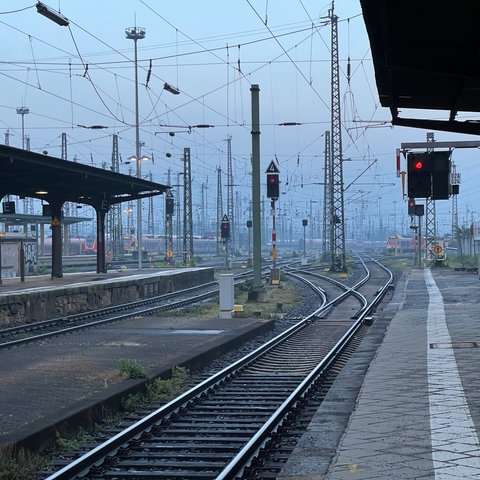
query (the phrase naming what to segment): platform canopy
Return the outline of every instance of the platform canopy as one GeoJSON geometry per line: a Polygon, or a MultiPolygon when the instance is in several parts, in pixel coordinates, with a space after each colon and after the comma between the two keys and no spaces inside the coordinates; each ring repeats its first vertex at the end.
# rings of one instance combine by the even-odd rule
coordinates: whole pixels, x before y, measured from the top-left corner
{"type": "Polygon", "coordinates": [[[29,197],[57,203],[71,202],[90,205],[97,209],[123,202],[163,194],[169,187],[161,184],[67,160],[3,145],[0,145],[0,197],[11,194],[23,197],[29,197]]]}
{"type": "Polygon", "coordinates": [[[480,134],[480,116],[472,115],[472,120],[456,121],[457,113],[480,112],[480,37],[479,33],[480,1],[462,0],[455,2],[440,2],[436,0],[360,0],[371,47],[377,86],[381,105],[390,108],[393,124],[398,125],[470,134],[480,134]],[[409,115],[406,109],[441,110],[434,119],[422,118],[423,114],[409,115]]]}
{"type": "MultiPolygon", "coordinates": [[[[38,224],[50,224],[51,220],[50,216],[37,215],[29,214],[2,214],[0,211],[0,223],[3,223],[11,225],[38,224]]],[[[93,217],[83,217],[64,216],[62,219],[62,223],[67,226],[73,225],[74,224],[93,220],[93,217]]]]}

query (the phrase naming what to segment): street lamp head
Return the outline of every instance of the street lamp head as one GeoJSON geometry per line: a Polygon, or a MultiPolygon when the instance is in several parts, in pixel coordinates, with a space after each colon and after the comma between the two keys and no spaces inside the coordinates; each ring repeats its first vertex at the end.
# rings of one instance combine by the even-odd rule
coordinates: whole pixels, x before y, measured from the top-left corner
{"type": "Polygon", "coordinates": [[[57,12],[46,5],[39,1],[38,1],[36,5],[37,11],[39,13],[61,26],[69,26],[69,20],[59,12],[57,12]]]}
{"type": "Polygon", "coordinates": [[[146,33],[146,29],[141,27],[129,27],[125,29],[125,34],[127,39],[132,39],[136,41],[137,40],[145,38],[146,33]]]}
{"type": "Polygon", "coordinates": [[[133,155],[133,156],[128,157],[129,164],[130,162],[134,162],[138,160],[141,161],[147,161],[151,158],[145,155],[141,157],[137,158],[137,157],[133,155]]]}
{"type": "Polygon", "coordinates": [[[175,95],[181,94],[178,88],[174,87],[166,82],[164,84],[164,90],[165,90],[175,95]]]}

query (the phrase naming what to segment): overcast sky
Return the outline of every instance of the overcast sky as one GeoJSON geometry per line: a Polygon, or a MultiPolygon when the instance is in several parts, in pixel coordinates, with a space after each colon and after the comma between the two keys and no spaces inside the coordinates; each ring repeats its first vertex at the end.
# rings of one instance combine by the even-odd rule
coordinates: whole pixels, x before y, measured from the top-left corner
{"type": "MultiPolygon", "coordinates": [[[[34,0],[2,0],[0,8],[0,62],[0,118],[1,142],[8,131],[10,146],[22,147],[22,122],[17,107],[30,108],[24,120],[31,150],[60,157],[62,132],[68,136],[68,159],[101,167],[111,165],[112,135],[117,133],[122,163],[135,153],[134,41],[125,37],[125,27],[145,27],[146,37],[138,42],[139,109],[142,152],[155,160],[142,166],[142,176],[151,174],[155,182],[166,184],[169,167],[173,184],[182,168],[183,148],[191,148],[194,204],[200,203],[202,184],[207,187],[209,211],[215,212],[218,166],[224,171],[223,184],[227,184],[227,137],[231,137],[235,191],[242,209],[246,211],[250,195],[251,111],[250,85],[260,85],[261,159],[263,173],[272,158],[279,163],[282,185],[280,205],[295,222],[322,205],[325,131],[330,130],[331,30],[329,19],[330,0],[222,0],[161,2],[152,0],[52,0],[46,3],[69,19],[69,26],[60,26],[37,13],[34,0]],[[182,92],[176,96],[162,89],[165,81],[182,92]],[[193,127],[200,124],[212,125],[207,130],[193,127]],[[298,126],[279,126],[285,122],[297,122],[298,126]],[[84,128],[93,126],[106,127],[101,129],[84,128]]],[[[376,222],[380,211],[391,228],[407,225],[406,205],[395,171],[395,150],[403,142],[424,141],[427,133],[423,130],[390,126],[390,112],[379,105],[369,45],[358,0],[336,0],[334,9],[338,18],[343,152],[344,166],[347,237],[357,221],[376,222]],[[346,66],[350,57],[350,78],[346,66]]],[[[462,178],[459,200],[459,219],[480,217],[477,180],[479,172],[477,152],[463,150],[452,154],[462,178]]],[[[437,202],[439,231],[450,230],[451,201],[437,202]]],[[[435,132],[436,141],[473,140],[477,137],[435,132]]],[[[121,164],[121,172],[135,174],[134,165],[121,164]]]]}

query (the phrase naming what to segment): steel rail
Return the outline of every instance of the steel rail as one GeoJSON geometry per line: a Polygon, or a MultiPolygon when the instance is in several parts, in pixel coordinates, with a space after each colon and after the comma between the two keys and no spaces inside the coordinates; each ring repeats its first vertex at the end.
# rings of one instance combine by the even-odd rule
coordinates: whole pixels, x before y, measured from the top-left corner
{"type": "MultiPolygon", "coordinates": [[[[150,298],[90,311],[14,327],[10,327],[0,330],[0,337],[19,335],[25,334],[31,331],[45,330],[49,328],[61,327],[56,330],[0,343],[0,349],[10,348],[56,336],[70,333],[80,330],[123,320],[133,316],[148,315],[158,312],[176,309],[211,299],[219,294],[218,280],[178,291],[150,298]],[[69,327],[64,325],[95,318],[99,318],[93,321],[69,327]],[[207,292],[196,295],[191,295],[196,291],[206,288],[212,288],[207,292]],[[174,302],[158,304],[182,296],[189,297],[174,302]],[[126,312],[119,315],[114,315],[118,312],[126,312]]],[[[236,275],[235,284],[241,283],[247,274],[243,273],[236,275]]]]}
{"type": "MultiPolygon", "coordinates": [[[[99,465],[107,455],[111,456],[116,454],[125,444],[135,438],[139,439],[143,433],[166,417],[172,416],[188,408],[190,404],[194,404],[197,398],[206,391],[211,391],[232,377],[237,370],[244,370],[255,362],[258,357],[263,357],[288,339],[292,338],[311,324],[311,315],[291,327],[281,334],[186,392],[129,427],[50,476],[45,480],[64,480],[73,478],[77,475],[86,474],[92,466],[99,465]]],[[[272,415],[229,462],[215,478],[220,479],[232,478],[248,466],[259,450],[268,440],[269,436],[280,428],[282,423],[288,415],[288,411],[305,397],[313,387],[317,379],[321,377],[334,360],[345,348],[349,341],[361,327],[368,310],[364,311],[336,344],[332,347],[330,351],[287,397],[272,415]]],[[[343,291],[342,296],[348,293],[343,291]]],[[[380,291],[377,296],[381,295],[380,291]]]]}
{"type": "MultiPolygon", "coordinates": [[[[264,425],[250,440],[229,464],[224,468],[222,472],[215,477],[215,480],[232,480],[240,475],[243,470],[249,466],[262,447],[266,444],[272,433],[279,429],[282,423],[291,410],[292,406],[306,396],[309,389],[313,388],[315,383],[335,360],[344,349],[363,324],[365,319],[372,308],[380,302],[392,284],[393,278],[392,272],[378,262],[372,259],[376,263],[389,274],[389,280],[382,288],[378,290],[373,300],[368,307],[363,309],[357,320],[328,353],[322,361],[317,366],[298,386],[264,425]]],[[[358,282],[353,289],[362,285],[366,282],[365,278],[358,282]]],[[[370,279],[370,273],[363,261],[361,261],[368,273],[367,275],[370,279]]]]}

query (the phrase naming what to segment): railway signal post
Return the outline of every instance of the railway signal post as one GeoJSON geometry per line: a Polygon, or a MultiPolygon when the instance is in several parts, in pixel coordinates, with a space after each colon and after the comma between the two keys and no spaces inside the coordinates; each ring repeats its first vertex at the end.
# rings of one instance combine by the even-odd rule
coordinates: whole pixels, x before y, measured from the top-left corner
{"type": "Polygon", "coordinates": [[[252,266],[251,249],[251,236],[250,231],[252,227],[252,220],[247,220],[246,224],[248,232],[248,253],[247,264],[247,268],[251,268],[252,266]]]}
{"type": "Polygon", "coordinates": [[[278,167],[272,159],[266,171],[267,177],[267,197],[271,199],[272,229],[272,251],[271,249],[273,265],[271,271],[270,280],[271,284],[280,284],[280,273],[279,268],[276,267],[276,226],[275,203],[279,196],[279,171],[278,167]]]}
{"type": "Polygon", "coordinates": [[[170,190],[166,193],[165,202],[166,228],[166,251],[165,258],[166,262],[173,264],[173,235],[172,218],[174,214],[174,210],[175,204],[173,195],[170,190]]]}
{"type": "Polygon", "coordinates": [[[227,215],[225,213],[221,221],[220,230],[220,236],[222,241],[223,241],[225,252],[225,269],[229,269],[228,243],[230,239],[230,221],[227,215]]]}

